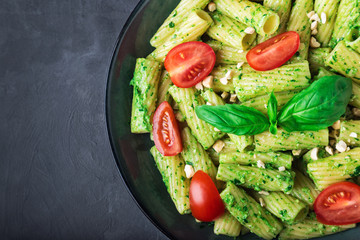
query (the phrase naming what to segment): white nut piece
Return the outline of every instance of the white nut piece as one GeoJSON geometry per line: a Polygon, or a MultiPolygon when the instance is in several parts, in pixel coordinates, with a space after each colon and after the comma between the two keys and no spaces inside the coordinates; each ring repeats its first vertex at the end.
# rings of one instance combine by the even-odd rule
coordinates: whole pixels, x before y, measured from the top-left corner
{"type": "Polygon", "coordinates": [[[187,178],[192,178],[195,173],[193,166],[189,165],[185,165],[185,166],[184,170],[187,178]]]}
{"type": "Polygon", "coordinates": [[[321,15],[321,23],[324,24],[325,24],[327,20],[327,16],[325,12],[322,12],[321,15]]]}
{"type": "Polygon", "coordinates": [[[315,35],[319,32],[317,31],[319,30],[315,29],[311,31],[311,35],[315,35]]]}
{"type": "Polygon", "coordinates": [[[260,202],[261,207],[265,207],[265,200],[264,202],[263,198],[260,197],[259,200],[259,204],[260,202]]]}
{"type": "Polygon", "coordinates": [[[336,145],[336,150],[337,150],[341,153],[346,151],[347,149],[347,144],[342,140],[340,140],[336,145]]]}
{"type": "Polygon", "coordinates": [[[320,47],[320,43],[315,39],[317,38],[311,37],[310,44],[311,47],[314,48],[319,48],[320,47]]]}
{"type": "Polygon", "coordinates": [[[220,77],[220,81],[223,85],[227,85],[228,83],[228,79],[225,77],[221,78],[220,77]]]}
{"type": "Polygon", "coordinates": [[[237,51],[239,52],[237,53],[243,53],[245,51],[241,49],[237,51]]]}
{"type": "Polygon", "coordinates": [[[333,155],[334,153],[333,148],[329,146],[326,146],[325,149],[328,154],[333,155]]]}
{"type": "Polygon", "coordinates": [[[307,13],[307,17],[310,18],[315,15],[315,11],[310,11],[312,12],[307,13]]]}
{"type": "Polygon", "coordinates": [[[247,27],[244,31],[245,33],[250,34],[251,34],[255,33],[255,29],[252,27],[247,27]]]}
{"type": "Polygon", "coordinates": [[[233,75],[233,71],[232,70],[228,70],[225,76],[226,79],[231,79],[233,75]]]}
{"type": "Polygon", "coordinates": [[[221,95],[222,98],[225,99],[229,96],[229,93],[227,92],[223,92],[221,95]]]}
{"type": "Polygon", "coordinates": [[[320,22],[320,18],[316,12],[314,15],[310,17],[311,22],[312,21],[315,21],[320,22]]]}
{"type": "Polygon", "coordinates": [[[295,156],[299,156],[301,154],[302,150],[292,150],[292,155],[295,156]]]}
{"type": "Polygon", "coordinates": [[[265,164],[260,160],[258,160],[257,163],[257,167],[265,169],[265,164]]]}
{"type": "Polygon", "coordinates": [[[283,166],[282,166],[277,169],[281,172],[282,172],[286,170],[287,169],[283,166]]]}
{"type": "Polygon", "coordinates": [[[317,21],[313,21],[311,24],[311,30],[313,30],[317,29],[318,25],[318,22],[317,21]]]}
{"type": "Polygon", "coordinates": [[[202,82],[200,82],[196,84],[195,87],[197,90],[203,90],[203,87],[202,82]]]}
{"type": "Polygon", "coordinates": [[[206,105],[212,106],[213,104],[210,102],[206,102],[206,105]]]}
{"type": "Polygon", "coordinates": [[[214,126],[214,131],[218,132],[222,131],[220,130],[215,127],[214,126]]]}
{"type": "Polygon", "coordinates": [[[212,88],[213,84],[213,79],[215,78],[211,75],[209,75],[209,76],[205,78],[202,82],[202,85],[207,88],[212,88]]]}
{"type": "Polygon", "coordinates": [[[261,195],[267,195],[265,196],[269,195],[269,192],[265,191],[259,191],[258,193],[261,195]]]}
{"type": "Polygon", "coordinates": [[[225,143],[221,140],[217,140],[212,147],[213,147],[214,150],[218,153],[220,153],[224,147],[225,145],[225,143]]]}
{"type": "Polygon", "coordinates": [[[318,156],[319,148],[313,148],[311,151],[310,158],[313,160],[318,160],[318,156]]]}
{"type": "Polygon", "coordinates": [[[243,66],[244,62],[240,62],[237,64],[237,68],[241,68],[243,66]]]}
{"type": "Polygon", "coordinates": [[[215,11],[217,7],[215,3],[214,2],[210,2],[208,5],[208,9],[210,12],[214,12],[215,11]]]}
{"type": "Polygon", "coordinates": [[[237,96],[236,94],[231,94],[230,100],[228,101],[232,102],[236,102],[237,96]]]}
{"type": "Polygon", "coordinates": [[[358,136],[358,134],[354,132],[352,132],[348,135],[353,138],[357,138],[358,136]]]}
{"type": "Polygon", "coordinates": [[[340,120],[339,120],[335,122],[332,126],[333,129],[338,130],[340,129],[341,125],[341,124],[340,120]]]}

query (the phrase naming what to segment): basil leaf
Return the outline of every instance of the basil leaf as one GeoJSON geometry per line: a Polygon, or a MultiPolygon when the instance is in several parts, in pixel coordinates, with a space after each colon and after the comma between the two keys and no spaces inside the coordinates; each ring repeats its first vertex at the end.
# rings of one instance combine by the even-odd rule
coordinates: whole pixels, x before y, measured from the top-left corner
{"type": "Polygon", "coordinates": [[[265,115],[259,111],[253,108],[234,104],[225,104],[227,105],[216,106],[212,106],[206,105],[198,106],[195,110],[197,115],[200,119],[205,121],[220,130],[220,131],[237,135],[255,135],[267,130],[269,127],[269,122],[265,115]]]}
{"type": "Polygon", "coordinates": [[[267,111],[269,119],[271,125],[270,126],[270,132],[275,135],[276,135],[277,131],[277,105],[278,103],[276,98],[274,94],[274,92],[272,92],[268,101],[267,107],[267,111]]]}
{"type": "Polygon", "coordinates": [[[325,76],[314,82],[312,85],[295,96],[282,108],[279,114],[278,121],[279,125],[288,131],[304,131],[309,130],[316,131],[330,126],[344,114],[352,93],[352,81],[351,79],[339,76],[325,76]]]}

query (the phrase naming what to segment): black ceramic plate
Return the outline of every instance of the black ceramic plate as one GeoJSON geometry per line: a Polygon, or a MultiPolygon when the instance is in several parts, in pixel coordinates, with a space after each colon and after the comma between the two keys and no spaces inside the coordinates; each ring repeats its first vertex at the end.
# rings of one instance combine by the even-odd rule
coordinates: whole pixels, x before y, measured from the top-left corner
{"type": "MultiPolygon", "coordinates": [[[[130,133],[130,123],[132,92],[132,87],[128,84],[132,78],[135,65],[136,58],[145,57],[153,50],[149,43],[151,37],[177,4],[180,0],[142,0],[137,6],[129,18],[120,34],[109,71],[106,102],[106,112],[109,135],[115,159],[121,174],[132,196],[147,217],[162,231],[171,239],[234,239],[226,237],[220,237],[213,234],[213,227],[203,223],[196,223],[191,215],[181,216],[176,210],[169,196],[149,150],[153,145],[148,134],[135,135],[130,133]]],[[[360,239],[360,231],[358,227],[357,229],[323,238],[327,240],[344,239],[351,240],[360,239]]],[[[261,239],[252,234],[241,236],[241,239],[261,239]]]]}

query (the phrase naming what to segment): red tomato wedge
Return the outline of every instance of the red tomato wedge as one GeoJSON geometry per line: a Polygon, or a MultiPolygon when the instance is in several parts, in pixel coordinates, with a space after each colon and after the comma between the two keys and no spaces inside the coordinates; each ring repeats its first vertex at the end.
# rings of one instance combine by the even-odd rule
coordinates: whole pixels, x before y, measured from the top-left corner
{"type": "Polygon", "coordinates": [[[216,56],[212,48],[206,43],[193,41],[194,42],[188,42],[178,45],[171,50],[167,55],[165,60],[164,65],[166,69],[169,73],[172,81],[176,86],[183,88],[188,88],[194,86],[208,76],[212,70],[215,64],[216,56]]]}
{"type": "Polygon", "coordinates": [[[189,198],[190,202],[190,206],[193,216],[197,219],[204,222],[209,222],[219,217],[224,213],[225,209],[224,204],[216,187],[209,175],[199,169],[192,178],[190,185],[189,198]]]}
{"type": "Polygon", "coordinates": [[[360,187],[356,184],[349,182],[340,182],[332,185],[323,190],[316,199],[314,205],[314,210],[316,214],[318,221],[324,224],[333,225],[344,225],[356,223],[360,222],[360,187]]]}
{"type": "Polygon", "coordinates": [[[249,64],[252,68],[258,71],[265,71],[274,69],[281,66],[285,63],[298,51],[300,44],[300,38],[299,34],[293,31],[289,31],[278,35],[264,42],[259,44],[253,48],[247,53],[246,57],[249,64]]]}
{"type": "Polygon", "coordinates": [[[181,152],[183,148],[182,144],[181,137],[177,121],[174,114],[173,110],[168,102],[164,100],[159,106],[156,110],[153,119],[153,136],[156,147],[162,155],[167,156],[174,156],[181,152]]]}

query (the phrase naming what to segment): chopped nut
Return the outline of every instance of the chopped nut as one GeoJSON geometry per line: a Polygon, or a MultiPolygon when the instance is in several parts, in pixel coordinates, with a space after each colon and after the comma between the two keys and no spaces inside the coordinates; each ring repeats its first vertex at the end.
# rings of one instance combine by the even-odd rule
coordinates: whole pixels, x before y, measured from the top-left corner
{"type": "Polygon", "coordinates": [[[340,120],[339,120],[335,122],[332,126],[333,129],[338,130],[340,129],[341,125],[341,124],[340,120]]]}
{"type": "Polygon", "coordinates": [[[358,137],[357,133],[353,132],[352,132],[348,135],[353,138],[357,138],[358,137]]]}
{"type": "Polygon", "coordinates": [[[299,156],[301,154],[302,150],[292,150],[293,157],[294,156],[299,156]]]}
{"type": "Polygon", "coordinates": [[[350,151],[350,147],[348,147],[347,146],[346,151],[350,151]]]}
{"type": "Polygon", "coordinates": [[[307,13],[308,18],[310,18],[315,15],[315,11],[310,11],[312,12],[307,13]]]}
{"type": "Polygon", "coordinates": [[[245,62],[240,62],[237,64],[237,68],[241,68],[244,63],[245,62]]]}
{"type": "Polygon", "coordinates": [[[265,207],[265,200],[264,202],[263,198],[259,198],[259,200],[261,207],[265,207]]]}
{"type": "Polygon", "coordinates": [[[264,106],[267,110],[268,106],[267,103],[266,105],[265,103],[264,106]]]}
{"type": "Polygon", "coordinates": [[[227,92],[223,92],[221,95],[222,98],[225,99],[229,96],[229,93],[227,92]]]}
{"type": "Polygon", "coordinates": [[[217,8],[215,3],[214,2],[210,2],[208,5],[208,9],[210,12],[214,12],[216,9],[217,8]]]}
{"type": "Polygon", "coordinates": [[[336,149],[340,152],[345,152],[347,149],[347,144],[342,140],[340,140],[336,145],[336,149]]]}
{"type": "Polygon", "coordinates": [[[233,74],[232,70],[228,70],[225,76],[226,79],[231,79],[233,74]]]}
{"type": "Polygon", "coordinates": [[[203,87],[202,82],[200,82],[196,84],[195,87],[197,90],[203,90],[203,87]]]}
{"type": "Polygon", "coordinates": [[[311,35],[315,35],[319,32],[317,31],[319,30],[315,29],[311,31],[311,35]]]}
{"type": "Polygon", "coordinates": [[[266,169],[265,168],[265,164],[260,160],[258,160],[257,163],[257,167],[262,168],[266,169]]]}
{"type": "Polygon", "coordinates": [[[225,76],[224,78],[221,78],[220,81],[223,85],[227,85],[228,84],[228,80],[225,76]]]}
{"type": "Polygon", "coordinates": [[[220,151],[224,148],[225,144],[222,140],[217,140],[212,147],[213,147],[213,148],[217,153],[222,152],[220,151]]]}
{"type": "Polygon", "coordinates": [[[352,111],[353,114],[358,117],[360,116],[360,109],[358,108],[353,108],[352,111]]]}
{"type": "Polygon", "coordinates": [[[243,53],[245,51],[241,49],[237,51],[239,52],[237,53],[243,53]]]}
{"type": "Polygon", "coordinates": [[[311,30],[313,30],[317,29],[318,23],[317,21],[313,21],[311,24],[311,30]]]}
{"type": "Polygon", "coordinates": [[[255,29],[252,27],[247,27],[244,31],[245,33],[250,34],[251,34],[255,33],[255,29]]]}
{"type": "Polygon", "coordinates": [[[315,39],[317,38],[311,37],[310,44],[311,47],[314,48],[319,48],[320,47],[320,43],[315,39]]]}
{"type": "Polygon", "coordinates": [[[310,158],[313,160],[318,160],[318,154],[319,148],[313,148],[311,151],[310,158]]]}
{"type": "Polygon", "coordinates": [[[316,12],[314,15],[310,17],[311,22],[312,21],[315,21],[320,22],[320,18],[316,12]]]}
{"type": "Polygon", "coordinates": [[[231,94],[230,101],[231,102],[236,102],[237,96],[236,94],[231,94]]]}
{"type": "Polygon", "coordinates": [[[277,169],[281,172],[286,170],[287,169],[283,166],[282,166],[277,169]]]}
{"type": "Polygon", "coordinates": [[[184,170],[187,178],[189,178],[193,177],[193,176],[195,173],[193,166],[187,164],[187,166],[186,164],[184,170]]]}
{"type": "Polygon", "coordinates": [[[209,75],[209,76],[205,78],[202,82],[202,85],[207,88],[212,88],[213,84],[213,78],[215,78],[211,75],[209,75]]]}
{"type": "Polygon", "coordinates": [[[324,24],[326,23],[327,19],[326,13],[324,12],[322,12],[321,15],[321,23],[324,24]]]}
{"type": "Polygon", "coordinates": [[[269,192],[265,191],[259,191],[258,193],[261,195],[269,195],[269,192]]]}
{"type": "Polygon", "coordinates": [[[335,154],[334,153],[333,148],[329,146],[326,146],[325,148],[326,152],[330,154],[331,155],[335,154]]]}
{"type": "Polygon", "coordinates": [[[214,126],[214,131],[218,132],[222,131],[220,130],[215,127],[214,126]]]}
{"type": "Polygon", "coordinates": [[[210,102],[206,102],[206,105],[212,106],[213,104],[210,102]]]}

